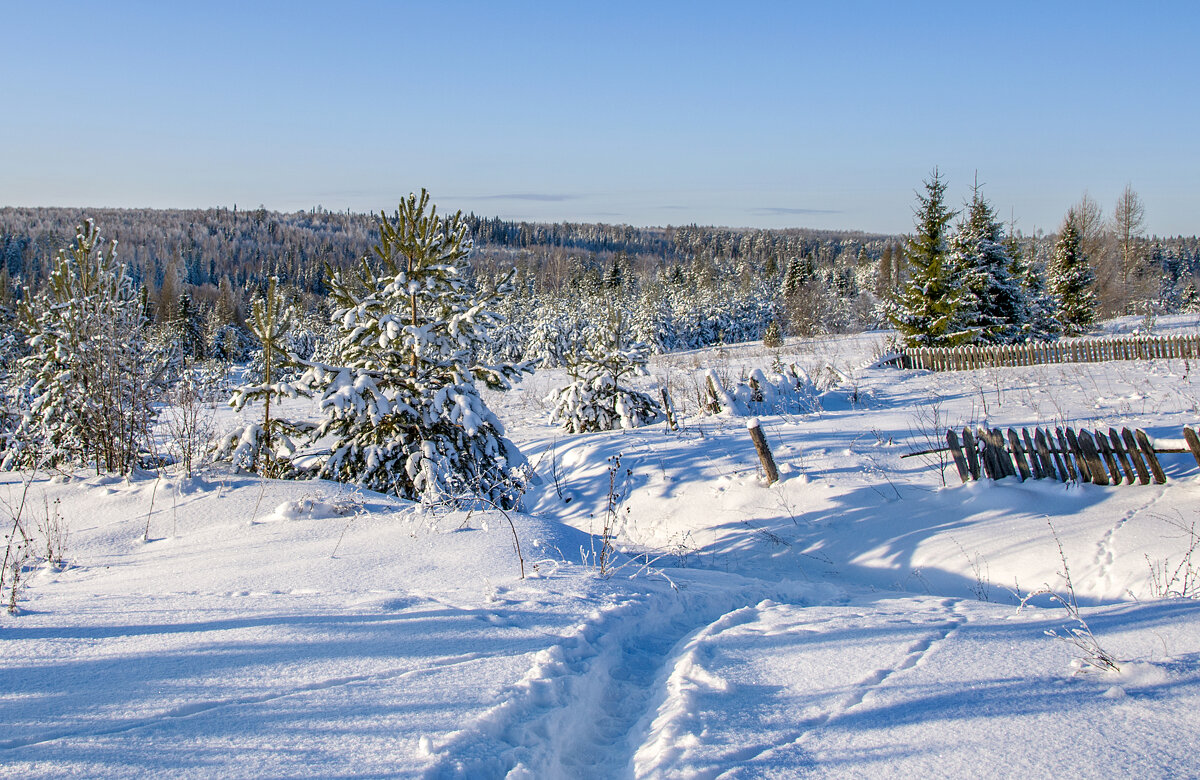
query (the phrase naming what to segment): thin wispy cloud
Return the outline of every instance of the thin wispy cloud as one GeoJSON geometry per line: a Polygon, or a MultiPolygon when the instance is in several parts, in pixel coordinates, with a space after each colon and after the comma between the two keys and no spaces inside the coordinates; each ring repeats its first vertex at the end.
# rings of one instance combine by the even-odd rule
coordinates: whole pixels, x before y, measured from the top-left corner
{"type": "Polygon", "coordinates": [[[547,202],[560,202],[580,199],[579,195],[551,193],[511,193],[507,194],[500,194],[471,196],[475,200],[501,200],[547,202]]]}
{"type": "Polygon", "coordinates": [[[844,213],[839,210],[835,210],[804,208],[776,207],[762,207],[751,209],[751,212],[758,215],[778,216],[795,215],[831,215],[844,213]]]}

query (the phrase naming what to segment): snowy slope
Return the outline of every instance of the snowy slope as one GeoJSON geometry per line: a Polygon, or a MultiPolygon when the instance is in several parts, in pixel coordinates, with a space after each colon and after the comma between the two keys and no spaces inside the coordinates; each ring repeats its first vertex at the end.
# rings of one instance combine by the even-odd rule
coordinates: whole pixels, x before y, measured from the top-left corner
{"type": "MultiPolygon", "coordinates": [[[[1112,488],[1010,480],[963,485],[933,458],[900,458],[946,424],[1131,426],[1170,441],[1200,419],[1200,378],[1183,361],[998,369],[942,374],[865,367],[881,348],[883,333],[830,341],[792,342],[777,356],[816,377],[841,375],[814,410],[761,417],[784,478],[767,488],[741,418],[699,416],[692,391],[707,368],[728,377],[770,365],[777,355],[754,344],[660,357],[654,369],[678,406],[683,427],[569,436],[546,426],[542,399],[563,377],[542,371],[507,396],[489,396],[541,476],[522,513],[438,513],[330,483],[285,483],[210,472],[195,480],[35,477],[25,499],[33,518],[58,511],[69,526],[65,568],[44,566],[31,577],[19,615],[0,618],[0,776],[523,777],[977,776],[1186,776],[1200,774],[1194,711],[1200,703],[1200,609],[1192,599],[1155,599],[1152,566],[1171,573],[1187,557],[1200,489],[1200,471],[1188,455],[1163,455],[1169,484],[1112,488]],[[1080,650],[1044,634],[1077,626],[1045,596],[1018,612],[1016,597],[1047,585],[1065,594],[1064,557],[1086,620],[1103,648],[1123,662],[1121,673],[1078,673],[1080,650]],[[614,457],[612,521],[623,556],[607,579],[591,565],[606,518],[614,457]],[[519,537],[527,577],[522,579],[509,518],[519,537]]],[[[22,496],[21,474],[4,474],[0,497],[16,507],[22,496]]]]}

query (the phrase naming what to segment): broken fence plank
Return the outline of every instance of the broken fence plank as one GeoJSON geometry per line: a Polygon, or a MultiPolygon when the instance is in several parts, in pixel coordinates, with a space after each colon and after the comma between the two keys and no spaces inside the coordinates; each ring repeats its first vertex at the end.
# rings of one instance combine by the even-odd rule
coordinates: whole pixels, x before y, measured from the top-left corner
{"type": "Polygon", "coordinates": [[[1018,473],[1014,464],[1013,458],[1007,450],[1005,438],[1003,432],[999,429],[991,429],[990,434],[991,442],[993,446],[995,454],[1001,468],[1001,473],[1005,476],[1017,477],[1018,473]]]}
{"type": "Polygon", "coordinates": [[[1127,428],[1122,428],[1121,435],[1128,455],[1135,468],[1140,484],[1145,485],[1150,484],[1150,477],[1146,466],[1140,454],[1140,448],[1134,437],[1133,433],[1127,428]]]}
{"type": "Polygon", "coordinates": [[[1183,432],[1186,443],[1198,466],[1200,466],[1200,439],[1195,430],[1185,425],[1183,432]]]}
{"type": "Polygon", "coordinates": [[[993,456],[992,449],[986,429],[982,428],[976,430],[975,437],[976,441],[980,450],[980,459],[983,473],[988,479],[996,480],[1000,478],[999,468],[993,456]]]}
{"type": "Polygon", "coordinates": [[[1111,484],[1116,485],[1120,485],[1124,479],[1118,462],[1104,433],[1098,429],[1094,433],[1094,438],[1096,445],[1108,468],[1111,479],[1111,484]]]}
{"type": "Polygon", "coordinates": [[[1097,447],[1090,433],[1081,429],[1077,436],[1078,443],[1088,464],[1091,479],[1094,484],[1103,486],[1109,484],[1108,473],[1104,464],[1101,460],[1097,447]]]}
{"type": "Polygon", "coordinates": [[[1012,453],[1013,459],[1016,463],[1019,473],[1020,478],[1022,482],[1033,478],[1033,475],[1025,456],[1020,438],[1015,429],[1009,428],[1007,433],[1012,453]]]}
{"type": "Polygon", "coordinates": [[[1028,454],[1035,479],[1043,479],[1046,475],[1043,470],[1040,456],[1037,452],[1036,448],[1027,428],[1022,428],[1022,435],[1025,446],[1025,450],[1028,454]]]}
{"type": "Polygon", "coordinates": [[[967,459],[970,473],[973,480],[978,480],[980,477],[980,464],[979,457],[975,440],[969,428],[963,428],[963,445],[967,459]]]}
{"type": "Polygon", "coordinates": [[[962,482],[965,483],[969,481],[970,477],[969,469],[957,435],[953,429],[948,429],[946,435],[946,441],[951,451],[956,468],[962,482]]]}
{"type": "Polygon", "coordinates": [[[1076,433],[1072,428],[1066,427],[1065,432],[1069,447],[1077,465],[1079,476],[1081,482],[1092,482],[1093,478],[1091,472],[1091,464],[1086,458],[1079,443],[1076,433]]]}
{"type": "Polygon", "coordinates": [[[1035,442],[1047,472],[1050,477],[1063,482],[1068,481],[1067,474],[1060,457],[1050,446],[1051,439],[1047,429],[1036,429],[1035,442]]]}
{"type": "Polygon", "coordinates": [[[1119,461],[1123,465],[1126,476],[1125,480],[1126,484],[1133,484],[1136,478],[1135,470],[1129,458],[1125,449],[1124,443],[1120,435],[1115,429],[1110,427],[1108,432],[1110,441],[1115,454],[1119,457],[1119,461]]]}
{"type": "Polygon", "coordinates": [[[1135,438],[1138,444],[1141,449],[1154,481],[1157,484],[1165,484],[1166,478],[1157,458],[1154,447],[1151,443],[1147,434],[1143,429],[1139,428],[1135,430],[1135,438]]]}
{"type": "Polygon", "coordinates": [[[1078,481],[1079,476],[1070,454],[1070,447],[1062,428],[1058,426],[1055,430],[1056,439],[1062,454],[1062,458],[1066,468],[1066,472],[1069,476],[1069,481],[1078,481]]]}

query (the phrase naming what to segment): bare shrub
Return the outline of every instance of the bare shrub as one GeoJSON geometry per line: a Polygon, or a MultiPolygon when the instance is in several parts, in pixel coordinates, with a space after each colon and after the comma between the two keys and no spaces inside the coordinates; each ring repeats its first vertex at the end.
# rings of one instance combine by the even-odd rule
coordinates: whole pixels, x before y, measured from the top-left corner
{"type": "Polygon", "coordinates": [[[1160,519],[1180,532],[1184,541],[1184,551],[1178,561],[1173,565],[1168,557],[1153,561],[1147,554],[1146,559],[1150,572],[1150,591],[1155,598],[1200,598],[1200,572],[1193,561],[1193,556],[1200,546],[1200,533],[1195,519],[1189,524],[1179,518],[1160,517],[1160,519]]]}
{"type": "Polygon", "coordinates": [[[172,389],[169,395],[167,412],[164,419],[168,437],[169,452],[182,469],[185,477],[191,477],[207,452],[214,437],[213,411],[205,401],[204,388],[194,376],[188,375],[172,389]]]}
{"type": "Polygon", "coordinates": [[[69,534],[68,526],[60,511],[60,498],[51,502],[45,496],[43,501],[44,511],[43,516],[36,519],[36,529],[44,548],[44,559],[48,564],[61,568],[64,563],[65,555],[69,534]]]}
{"type": "Polygon", "coordinates": [[[0,500],[6,519],[5,551],[0,567],[0,597],[9,613],[16,615],[19,610],[19,601],[29,574],[41,562],[59,568],[63,566],[68,534],[67,526],[59,510],[59,500],[50,501],[44,497],[44,513],[42,517],[34,517],[31,525],[29,514],[29,494],[36,472],[30,470],[22,481],[20,494],[15,502],[0,500]],[[43,555],[37,554],[39,549],[44,551],[43,555]]]}
{"type": "Polygon", "coordinates": [[[940,396],[930,394],[928,403],[915,406],[908,430],[918,442],[922,453],[920,457],[929,467],[937,469],[943,486],[946,486],[946,469],[950,461],[950,455],[945,446],[945,433],[948,428],[948,417],[944,409],[945,399],[940,396]]]}
{"type": "Polygon", "coordinates": [[[6,547],[3,560],[0,564],[0,597],[5,601],[9,614],[16,614],[18,609],[17,605],[22,586],[26,564],[32,555],[33,541],[28,532],[23,515],[27,504],[28,494],[33,480],[34,472],[30,471],[23,480],[21,492],[16,504],[3,500],[4,509],[11,523],[6,523],[8,528],[5,538],[6,547]]]}
{"type": "Polygon", "coordinates": [[[610,577],[615,572],[614,561],[616,551],[613,542],[615,536],[623,498],[622,488],[618,483],[622,478],[626,487],[633,472],[629,469],[621,470],[621,455],[617,454],[608,459],[609,464],[608,473],[609,483],[598,546],[596,536],[592,534],[591,551],[581,549],[581,556],[585,564],[591,564],[602,578],[610,577]]]}
{"type": "Polygon", "coordinates": [[[1045,635],[1065,642],[1075,650],[1079,671],[1119,672],[1120,668],[1117,658],[1102,647],[1080,612],[1069,567],[1061,541],[1052,523],[1047,518],[1062,564],[1062,570],[1057,574],[1064,580],[1066,589],[1065,595],[1059,593],[1046,584],[1040,589],[1030,593],[1021,599],[1018,611],[1026,607],[1033,599],[1044,596],[1063,608],[1074,626],[1063,628],[1061,633],[1053,629],[1046,629],[1045,635]]]}

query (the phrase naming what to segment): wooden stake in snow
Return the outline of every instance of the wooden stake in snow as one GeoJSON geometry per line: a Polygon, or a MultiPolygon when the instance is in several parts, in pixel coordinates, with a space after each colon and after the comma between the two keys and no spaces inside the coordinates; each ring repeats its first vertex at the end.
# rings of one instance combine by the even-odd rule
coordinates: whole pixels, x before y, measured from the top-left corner
{"type": "Polygon", "coordinates": [[[663,408],[667,421],[668,425],[671,430],[678,430],[678,426],[666,387],[660,387],[663,408]]]}
{"type": "Polygon", "coordinates": [[[757,418],[751,418],[747,423],[747,428],[756,449],[767,478],[768,486],[779,480],[779,475],[776,465],[757,418]]]}

